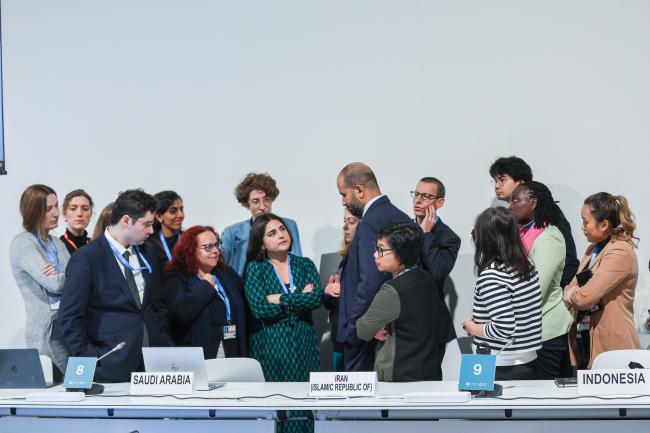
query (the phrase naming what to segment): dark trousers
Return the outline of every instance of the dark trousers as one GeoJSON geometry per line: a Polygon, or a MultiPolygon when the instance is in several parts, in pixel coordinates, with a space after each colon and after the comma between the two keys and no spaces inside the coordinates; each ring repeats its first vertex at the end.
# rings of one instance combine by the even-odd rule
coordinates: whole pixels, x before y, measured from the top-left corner
{"type": "Polygon", "coordinates": [[[566,358],[568,350],[568,334],[564,334],[546,341],[542,342],[542,348],[537,351],[537,356],[533,367],[536,379],[545,380],[552,380],[561,376],[566,358]]]}
{"type": "Polygon", "coordinates": [[[534,375],[533,367],[535,360],[525,364],[509,366],[496,366],[495,380],[531,380],[535,378],[534,375]]]}
{"type": "Polygon", "coordinates": [[[343,358],[345,367],[345,371],[351,372],[356,371],[374,371],[375,350],[376,346],[376,340],[373,339],[371,342],[362,342],[359,344],[352,344],[348,342],[344,342],[343,358]]]}
{"type": "MultiPolygon", "coordinates": [[[[439,344],[438,347],[438,352],[437,356],[435,360],[436,373],[436,377],[437,377],[441,378],[438,380],[445,380],[442,376],[442,370],[441,366],[443,361],[446,349],[446,344],[439,344]]],[[[451,340],[454,342],[451,344],[457,344],[456,340],[451,340]]]]}

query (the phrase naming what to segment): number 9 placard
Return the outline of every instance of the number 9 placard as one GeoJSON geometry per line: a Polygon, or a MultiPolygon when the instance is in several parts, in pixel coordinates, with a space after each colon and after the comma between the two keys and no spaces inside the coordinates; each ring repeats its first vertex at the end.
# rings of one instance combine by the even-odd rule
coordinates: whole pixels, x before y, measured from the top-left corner
{"type": "Polygon", "coordinates": [[[496,355],[483,355],[463,354],[461,360],[461,365],[458,389],[464,391],[490,391],[494,390],[494,383],[496,364],[496,355]]]}

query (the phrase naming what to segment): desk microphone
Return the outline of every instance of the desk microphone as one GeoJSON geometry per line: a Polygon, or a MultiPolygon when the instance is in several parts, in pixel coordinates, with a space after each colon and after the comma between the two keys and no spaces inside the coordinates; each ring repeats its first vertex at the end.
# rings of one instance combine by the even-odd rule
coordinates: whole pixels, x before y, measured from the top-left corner
{"type": "Polygon", "coordinates": [[[108,352],[98,358],[96,362],[98,362],[107,356],[122,349],[126,346],[126,343],[125,342],[121,342],[108,352]]]}
{"type": "MultiPolygon", "coordinates": [[[[472,391],[472,394],[476,397],[482,398],[489,397],[497,397],[502,395],[503,390],[503,386],[497,383],[494,383],[494,389],[491,391],[472,391]]],[[[515,340],[515,337],[511,337],[506,343],[495,355],[496,357],[503,352],[507,348],[513,344],[515,340]]],[[[483,349],[480,353],[477,347],[477,354],[486,354],[490,355],[490,350],[488,346],[482,345],[479,349],[483,349]],[[485,353],[486,351],[487,348],[487,353],[485,353]]]]}

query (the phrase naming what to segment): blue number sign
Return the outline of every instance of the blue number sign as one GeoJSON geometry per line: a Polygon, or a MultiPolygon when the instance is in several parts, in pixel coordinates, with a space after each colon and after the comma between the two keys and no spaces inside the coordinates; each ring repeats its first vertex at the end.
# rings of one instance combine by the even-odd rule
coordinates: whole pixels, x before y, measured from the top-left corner
{"type": "Polygon", "coordinates": [[[70,357],[68,360],[64,381],[64,388],[81,389],[91,389],[97,361],[96,357],[70,357]]]}
{"type": "Polygon", "coordinates": [[[494,390],[494,383],[496,364],[496,355],[475,355],[463,354],[461,361],[461,365],[458,389],[464,391],[490,391],[494,390]]]}

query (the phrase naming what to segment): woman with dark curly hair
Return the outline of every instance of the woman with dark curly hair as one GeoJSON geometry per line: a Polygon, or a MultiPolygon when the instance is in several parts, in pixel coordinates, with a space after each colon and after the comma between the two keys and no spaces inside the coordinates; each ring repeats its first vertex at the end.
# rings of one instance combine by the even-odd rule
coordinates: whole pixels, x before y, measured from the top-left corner
{"type": "MultiPolygon", "coordinates": [[[[274,179],[268,173],[250,173],[235,187],[235,195],[239,203],[250,211],[251,218],[232,225],[225,228],[222,234],[223,244],[223,252],[226,260],[242,277],[246,264],[246,255],[251,225],[257,217],[272,212],[272,204],[279,194],[279,190],[274,179]]],[[[298,256],[302,256],[298,228],[296,222],[288,218],[283,218],[284,221],[293,241],[291,253],[298,256]]]]}
{"type": "Polygon", "coordinates": [[[167,265],[164,295],[171,324],[170,328],[174,342],[178,346],[203,347],[205,359],[225,357],[247,357],[246,332],[246,308],[243,295],[243,284],[238,274],[224,262],[220,248],[221,242],[215,230],[209,226],[193,226],[182,233],[172,253],[172,261],[167,265]]]}

